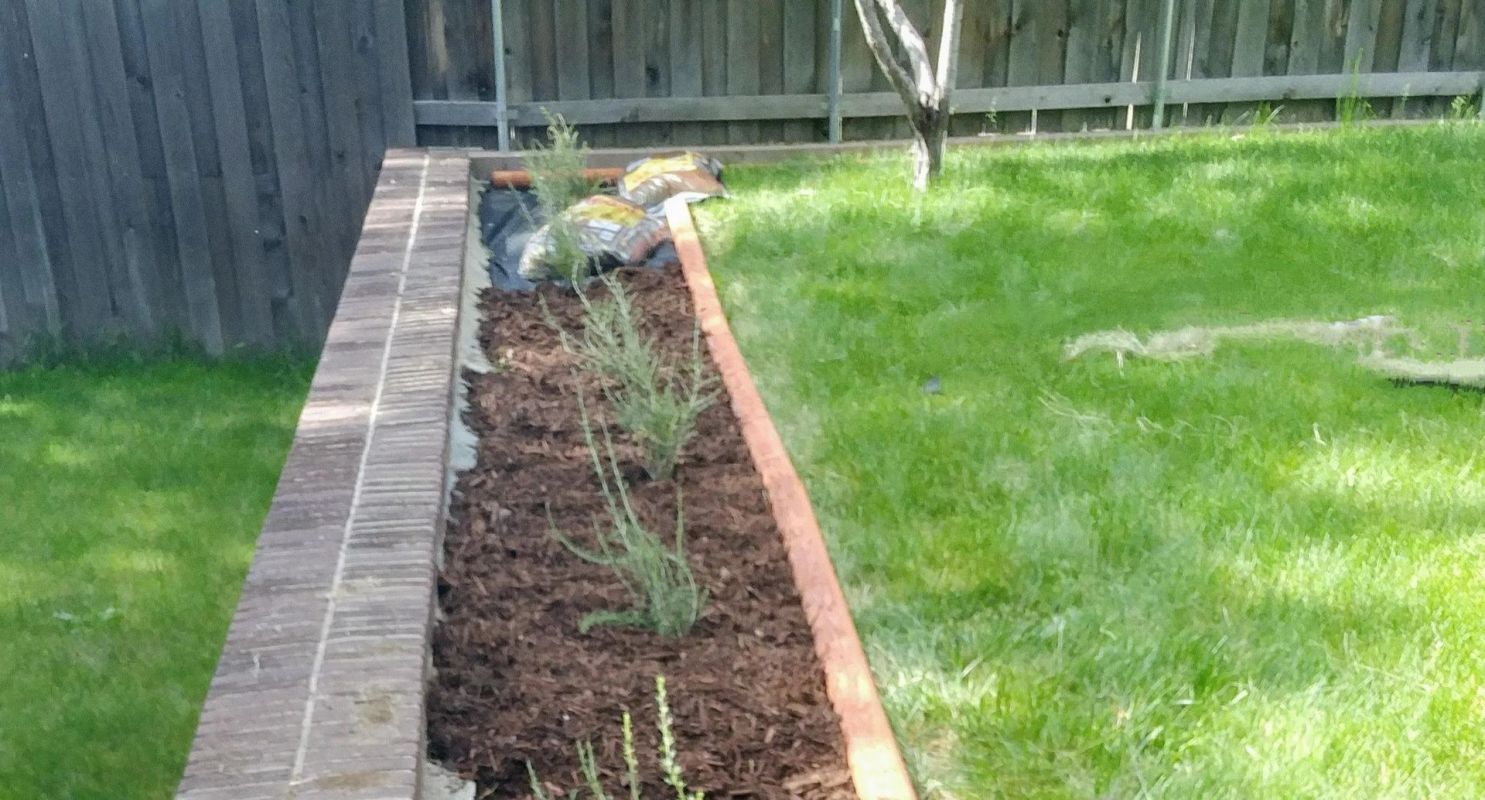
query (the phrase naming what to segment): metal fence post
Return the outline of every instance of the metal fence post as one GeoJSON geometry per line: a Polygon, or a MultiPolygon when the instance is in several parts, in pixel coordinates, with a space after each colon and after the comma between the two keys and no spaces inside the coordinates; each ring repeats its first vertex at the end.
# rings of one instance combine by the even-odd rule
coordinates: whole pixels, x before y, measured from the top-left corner
{"type": "Polygon", "coordinates": [[[840,143],[842,139],[842,123],[840,103],[841,87],[842,16],[842,0],[832,0],[829,61],[828,110],[829,121],[828,125],[829,139],[830,143],[840,143]]]}
{"type": "Polygon", "coordinates": [[[493,57],[495,74],[496,112],[498,147],[499,151],[510,151],[511,141],[507,93],[507,82],[505,58],[505,40],[503,22],[503,0],[491,0],[493,57]]]}
{"type": "Polygon", "coordinates": [[[1154,93],[1154,105],[1152,119],[1152,128],[1159,129],[1165,126],[1165,109],[1168,88],[1167,84],[1171,61],[1176,0],[1165,0],[1161,20],[1161,39],[1157,72],[1154,93]]]}

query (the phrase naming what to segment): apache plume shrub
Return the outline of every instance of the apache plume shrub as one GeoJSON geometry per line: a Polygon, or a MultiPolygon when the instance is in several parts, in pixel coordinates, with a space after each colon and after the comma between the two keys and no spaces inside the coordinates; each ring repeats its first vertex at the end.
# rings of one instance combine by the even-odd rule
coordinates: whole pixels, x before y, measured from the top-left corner
{"type": "Polygon", "coordinates": [[[605,301],[595,301],[579,293],[585,312],[581,333],[575,336],[557,326],[565,349],[578,356],[586,369],[608,382],[607,392],[619,425],[632,436],[643,452],[643,466],[652,480],[670,479],[685,447],[694,433],[698,417],[715,401],[712,378],[706,375],[700,349],[699,331],[693,330],[692,352],[684,365],[663,365],[651,340],[640,332],[630,297],[616,280],[602,278],[611,295],[605,301]]]}
{"type": "Polygon", "coordinates": [[[603,428],[602,453],[595,439],[584,396],[580,390],[578,400],[584,436],[607,508],[607,526],[594,522],[595,549],[583,547],[564,535],[551,521],[551,534],[578,558],[611,569],[633,597],[634,607],[623,611],[605,610],[586,615],[579,626],[583,633],[598,625],[630,625],[647,628],[667,637],[680,637],[688,633],[698,620],[706,602],[706,592],[698,586],[684,553],[684,514],[681,494],[677,491],[674,545],[668,545],[641,522],[632,506],[607,428],[603,428]]]}
{"type": "Polygon", "coordinates": [[[685,375],[666,377],[636,386],[621,386],[609,393],[619,424],[632,435],[644,454],[644,468],[652,480],[664,480],[671,477],[684,448],[694,434],[699,416],[716,399],[700,355],[699,331],[693,331],[692,349],[685,375]]]}
{"type": "Polygon", "coordinates": [[[541,218],[546,221],[552,240],[552,252],[550,259],[560,274],[576,286],[590,274],[589,260],[582,248],[578,232],[563,212],[593,193],[594,186],[584,173],[589,150],[580,141],[577,131],[561,117],[546,113],[548,144],[536,143],[525,159],[541,218]]]}

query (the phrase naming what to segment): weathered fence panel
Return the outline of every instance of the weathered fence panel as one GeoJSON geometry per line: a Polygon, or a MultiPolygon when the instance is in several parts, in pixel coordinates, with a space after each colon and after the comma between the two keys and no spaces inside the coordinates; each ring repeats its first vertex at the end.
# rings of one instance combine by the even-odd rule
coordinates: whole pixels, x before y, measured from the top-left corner
{"type": "Polygon", "coordinates": [[[239,345],[262,346],[319,339],[331,315],[385,147],[412,143],[414,125],[403,0],[8,0],[0,3],[0,362],[16,356],[37,336],[80,344],[118,336],[141,340],[179,334],[215,353],[239,345]]]}
{"type": "MultiPolygon", "coordinates": [[[[742,143],[821,140],[827,136],[830,0],[502,0],[510,114],[518,135],[530,135],[543,124],[543,107],[579,122],[594,145],[742,143]]],[[[1310,75],[1475,73],[1484,68],[1483,0],[1177,0],[1168,79],[1186,85],[1186,99],[1166,113],[1176,125],[1230,121],[1253,111],[1253,102],[1222,100],[1223,95],[1250,95],[1242,82],[1202,84],[1211,94],[1192,88],[1204,80],[1293,77],[1312,100],[1289,95],[1284,81],[1261,84],[1280,93],[1262,99],[1284,107],[1287,118],[1318,119],[1335,115],[1335,97],[1349,90],[1335,79],[1318,91],[1310,75]]],[[[1148,125],[1149,89],[1159,67],[1161,0],[967,0],[958,88],[984,91],[963,93],[953,132],[1068,130],[1148,125]],[[1082,86],[1053,107],[1028,104],[1031,94],[990,89],[1082,86]],[[1105,99],[1107,87],[1124,83],[1137,99],[1119,107],[1105,99]]],[[[497,100],[489,0],[408,0],[419,139],[423,144],[496,145],[492,100],[497,100]]],[[[846,139],[906,135],[884,78],[875,67],[850,0],[845,3],[841,76],[846,139]]],[[[1390,99],[1372,105],[1383,114],[1439,112],[1449,100],[1426,99],[1404,87],[1414,100],[1390,99]]],[[[933,41],[943,0],[903,0],[905,8],[933,41]]],[[[1480,90],[1468,77],[1462,79],[1467,94],[1480,90]]]]}

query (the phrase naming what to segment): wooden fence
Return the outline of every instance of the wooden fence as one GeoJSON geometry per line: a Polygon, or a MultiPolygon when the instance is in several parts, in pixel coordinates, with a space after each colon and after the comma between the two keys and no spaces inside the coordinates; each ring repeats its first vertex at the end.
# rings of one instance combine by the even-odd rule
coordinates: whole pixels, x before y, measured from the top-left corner
{"type": "Polygon", "coordinates": [[[176,333],[217,353],[240,344],[258,346],[320,338],[334,307],[385,147],[413,143],[413,128],[403,0],[5,0],[0,3],[0,359],[15,355],[32,336],[78,343],[120,336],[146,340],[176,333]]]}
{"type": "MultiPolygon", "coordinates": [[[[211,351],[319,340],[333,311],[384,147],[414,143],[494,146],[503,104],[517,133],[530,137],[543,122],[543,107],[565,114],[598,146],[819,141],[834,109],[845,118],[846,139],[903,136],[899,104],[870,59],[850,0],[837,37],[827,0],[0,0],[0,362],[17,354],[32,337],[80,343],[120,336],[148,340],[178,333],[211,351]],[[497,71],[495,39],[503,34],[503,55],[497,71]],[[843,95],[831,98],[836,73],[843,95]]],[[[1441,110],[1451,95],[1479,92],[1485,63],[1485,0],[1175,0],[1168,95],[1176,122],[1230,121],[1264,99],[1301,118],[1333,114],[1337,95],[1371,96],[1384,115],[1441,110]]],[[[1165,0],[969,0],[954,131],[1107,128],[1147,125],[1165,0]]],[[[905,0],[910,12],[932,33],[939,0],[905,0]]]]}
{"type": "MultiPolygon", "coordinates": [[[[492,6],[503,7],[505,94],[511,123],[520,135],[543,123],[542,108],[562,113],[598,145],[822,140],[826,135],[830,85],[831,0],[408,0],[411,59],[420,140],[429,144],[495,145],[500,94],[493,57],[492,6]]],[[[1286,118],[1318,119],[1334,113],[1336,97],[1352,94],[1389,99],[1372,105],[1382,115],[1439,112],[1453,95],[1478,93],[1485,62],[1485,3],[1480,0],[1176,0],[1168,76],[1175,123],[1232,122],[1262,99],[1283,107],[1286,118]]],[[[968,0],[961,54],[955,133],[966,135],[992,130],[1111,128],[1147,124],[1159,54],[1164,0],[968,0]]],[[[870,59],[851,0],[845,0],[839,69],[846,139],[904,136],[899,103],[870,59]]],[[[934,36],[941,0],[904,0],[908,12],[934,36]]]]}

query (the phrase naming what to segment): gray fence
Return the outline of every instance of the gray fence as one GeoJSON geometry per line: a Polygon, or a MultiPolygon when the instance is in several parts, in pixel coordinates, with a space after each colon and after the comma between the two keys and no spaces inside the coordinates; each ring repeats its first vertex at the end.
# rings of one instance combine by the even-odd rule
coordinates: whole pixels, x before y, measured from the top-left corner
{"type": "MultiPolygon", "coordinates": [[[[544,106],[580,124],[595,145],[739,143],[824,140],[829,106],[832,0],[409,0],[413,79],[420,139],[429,144],[495,145],[501,94],[518,137],[543,124],[544,106]],[[492,8],[502,8],[505,84],[496,78],[492,8]]],[[[1485,3],[1480,0],[1175,0],[1168,76],[1175,123],[1230,122],[1253,112],[1256,100],[1284,106],[1285,119],[1320,119],[1334,114],[1334,98],[1352,93],[1389,100],[1372,104],[1383,115],[1438,113],[1453,95],[1478,93],[1485,62],[1485,3]]],[[[955,133],[1111,128],[1147,125],[1159,60],[1165,0],[967,0],[955,133]]],[[[845,0],[839,62],[845,139],[904,137],[900,105],[875,67],[860,31],[852,0],[845,0]]],[[[903,0],[909,14],[934,37],[943,0],[903,0]]]]}
{"type": "Polygon", "coordinates": [[[210,350],[318,339],[329,321],[385,147],[413,141],[403,0],[3,0],[0,4],[0,360],[14,355],[34,336],[81,343],[124,335],[135,340],[180,334],[210,350]]]}

